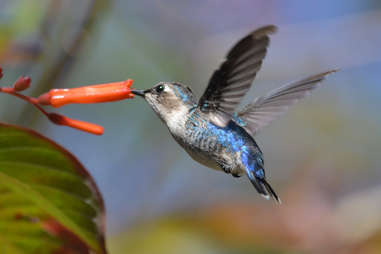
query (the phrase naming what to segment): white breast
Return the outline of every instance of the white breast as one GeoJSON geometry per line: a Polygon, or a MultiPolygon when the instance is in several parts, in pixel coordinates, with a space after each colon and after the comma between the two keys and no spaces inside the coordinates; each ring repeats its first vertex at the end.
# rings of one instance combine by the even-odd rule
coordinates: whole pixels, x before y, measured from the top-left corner
{"type": "Polygon", "coordinates": [[[166,123],[171,134],[175,136],[180,138],[184,136],[185,130],[185,124],[187,120],[188,114],[189,109],[185,106],[182,106],[178,109],[177,109],[166,116],[166,123]]]}

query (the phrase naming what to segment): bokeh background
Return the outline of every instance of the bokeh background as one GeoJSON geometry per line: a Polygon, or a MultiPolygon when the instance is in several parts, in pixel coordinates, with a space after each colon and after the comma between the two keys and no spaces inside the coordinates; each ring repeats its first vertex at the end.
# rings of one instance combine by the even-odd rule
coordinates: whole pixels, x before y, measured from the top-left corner
{"type": "Polygon", "coordinates": [[[104,197],[107,210],[107,245],[111,253],[381,253],[381,113],[381,87],[380,82],[381,60],[381,1],[375,0],[303,1],[262,0],[226,1],[209,0],[203,1],[1,0],[0,5],[0,62],[5,74],[1,85],[9,84],[20,74],[31,75],[34,85],[27,94],[36,96],[50,89],[116,81],[132,78],[136,88],[148,88],[161,81],[177,81],[191,86],[197,95],[201,95],[213,70],[217,68],[229,48],[240,38],[261,25],[276,24],[280,29],[273,37],[267,57],[244,103],[287,82],[334,68],[340,68],[340,72],[330,76],[321,88],[295,106],[283,117],[261,132],[256,138],[264,153],[268,178],[284,202],[281,206],[262,199],[245,178],[235,179],[223,173],[210,170],[194,162],[173,140],[164,126],[144,101],[139,99],[98,105],[70,105],[56,111],[71,117],[100,124],[105,127],[105,134],[100,137],[53,125],[28,104],[6,95],[0,95],[0,120],[34,129],[53,139],[74,153],[94,177],[104,197]]]}

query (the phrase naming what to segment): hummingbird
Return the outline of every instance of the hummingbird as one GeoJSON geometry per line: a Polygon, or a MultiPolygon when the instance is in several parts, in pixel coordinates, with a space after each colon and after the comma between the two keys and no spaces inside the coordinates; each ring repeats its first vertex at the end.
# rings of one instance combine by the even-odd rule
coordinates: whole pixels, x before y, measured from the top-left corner
{"type": "Polygon", "coordinates": [[[177,82],[160,82],[152,88],[144,90],[133,90],[132,93],[143,98],[167,127],[171,135],[177,142],[194,160],[207,167],[225,172],[235,177],[246,175],[258,193],[267,199],[271,198],[280,203],[280,199],[269,183],[265,174],[263,154],[253,137],[258,132],[283,113],[292,105],[315,89],[323,81],[327,75],[337,70],[332,70],[308,77],[282,86],[260,97],[256,98],[241,110],[237,109],[242,99],[249,90],[267,52],[270,40],[269,35],[276,32],[277,27],[273,25],[268,25],[255,30],[240,40],[231,48],[221,65],[213,74],[201,98],[197,101],[191,88],[177,82]]]}

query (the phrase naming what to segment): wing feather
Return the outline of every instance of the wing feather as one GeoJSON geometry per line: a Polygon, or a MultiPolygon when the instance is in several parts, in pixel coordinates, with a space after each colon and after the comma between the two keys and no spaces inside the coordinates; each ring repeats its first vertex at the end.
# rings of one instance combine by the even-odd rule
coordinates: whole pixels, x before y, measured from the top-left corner
{"type": "Polygon", "coordinates": [[[214,72],[204,93],[200,99],[198,105],[202,111],[210,114],[210,119],[216,119],[212,122],[220,126],[225,126],[231,119],[233,114],[243,97],[249,89],[254,79],[262,64],[263,59],[266,55],[268,46],[270,41],[268,35],[276,31],[276,26],[268,25],[254,31],[239,41],[228,53],[225,60],[221,65],[219,69],[214,72]]]}
{"type": "Polygon", "coordinates": [[[338,70],[332,70],[312,76],[299,81],[290,83],[272,91],[264,96],[256,98],[253,102],[249,104],[241,111],[237,115],[242,121],[246,123],[245,128],[253,135],[268,124],[286,111],[290,106],[294,104],[302,98],[306,96],[313,90],[319,86],[326,76],[337,71],[338,70]]]}

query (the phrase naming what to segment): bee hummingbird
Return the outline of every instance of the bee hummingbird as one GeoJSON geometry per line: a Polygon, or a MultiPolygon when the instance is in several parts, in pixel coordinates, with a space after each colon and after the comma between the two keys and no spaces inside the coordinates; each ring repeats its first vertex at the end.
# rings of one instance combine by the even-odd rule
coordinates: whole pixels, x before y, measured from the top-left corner
{"type": "Polygon", "coordinates": [[[172,136],[194,160],[210,168],[223,171],[236,177],[246,175],[257,191],[266,198],[272,197],[275,201],[280,202],[279,198],[266,179],[262,152],[253,137],[256,133],[285,111],[292,105],[315,89],[324,78],[335,70],[322,73],[294,82],[290,83],[272,91],[264,96],[256,98],[241,111],[237,111],[237,107],[243,97],[249,89],[259,69],[266,54],[269,43],[269,35],[275,32],[277,28],[272,25],[259,28],[240,40],[228,53],[224,61],[213,74],[204,93],[197,102],[192,91],[189,87],[176,82],[161,82],[152,88],[144,90],[132,90],[134,94],[143,97],[168,128],[172,136]]]}

